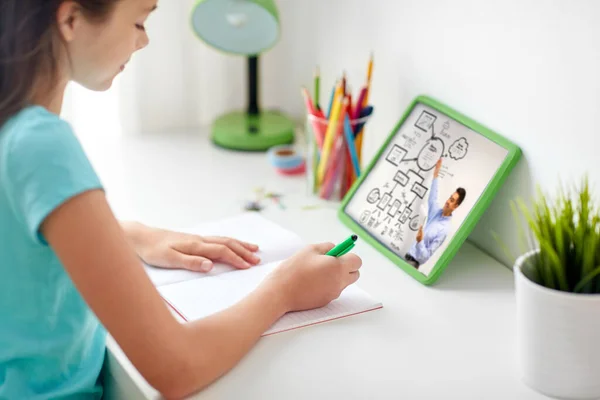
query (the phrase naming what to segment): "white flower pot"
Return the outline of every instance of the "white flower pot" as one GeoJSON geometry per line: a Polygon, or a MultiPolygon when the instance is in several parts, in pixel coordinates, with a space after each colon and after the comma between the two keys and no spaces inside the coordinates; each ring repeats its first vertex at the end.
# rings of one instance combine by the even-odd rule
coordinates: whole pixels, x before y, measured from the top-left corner
{"type": "Polygon", "coordinates": [[[514,270],[516,287],[517,331],[517,350],[519,371],[524,382],[533,389],[546,395],[562,399],[600,399],[600,295],[580,294],[569,293],[546,288],[534,282],[527,277],[527,264],[523,262],[536,252],[531,252],[521,256],[516,262],[514,270]]]}

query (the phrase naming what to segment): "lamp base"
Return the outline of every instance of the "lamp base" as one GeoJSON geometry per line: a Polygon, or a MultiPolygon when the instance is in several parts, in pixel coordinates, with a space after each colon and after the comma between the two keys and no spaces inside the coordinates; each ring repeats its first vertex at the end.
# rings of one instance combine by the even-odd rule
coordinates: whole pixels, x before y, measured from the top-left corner
{"type": "Polygon", "coordinates": [[[263,111],[256,115],[250,114],[246,112],[239,111],[226,114],[218,118],[214,123],[212,129],[212,141],[217,145],[221,147],[234,150],[249,151],[265,151],[274,146],[285,144],[291,144],[294,140],[294,122],[283,114],[275,111],[263,111]]]}

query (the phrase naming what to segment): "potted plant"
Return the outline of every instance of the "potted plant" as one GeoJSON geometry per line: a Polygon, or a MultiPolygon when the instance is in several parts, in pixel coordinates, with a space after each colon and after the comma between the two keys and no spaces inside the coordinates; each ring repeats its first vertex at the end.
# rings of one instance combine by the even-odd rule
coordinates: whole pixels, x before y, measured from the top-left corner
{"type": "Polygon", "coordinates": [[[552,200],[540,191],[530,208],[520,199],[511,204],[519,225],[519,235],[524,246],[514,265],[517,325],[517,352],[521,377],[526,384],[539,392],[553,397],[567,399],[600,399],[600,217],[597,200],[592,199],[587,176],[580,185],[566,192],[561,187],[556,198],[552,200]]]}

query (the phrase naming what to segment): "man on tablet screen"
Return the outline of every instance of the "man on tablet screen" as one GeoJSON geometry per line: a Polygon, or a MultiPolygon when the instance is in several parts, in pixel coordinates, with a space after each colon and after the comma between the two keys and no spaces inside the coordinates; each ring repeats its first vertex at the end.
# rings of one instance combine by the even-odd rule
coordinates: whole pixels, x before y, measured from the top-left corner
{"type": "Polygon", "coordinates": [[[405,256],[406,261],[418,269],[420,265],[424,264],[431,256],[443,243],[446,237],[451,225],[452,212],[463,202],[466,195],[465,189],[460,187],[448,198],[442,208],[437,204],[438,184],[438,177],[442,162],[441,158],[437,163],[435,167],[428,200],[428,207],[427,220],[424,231],[422,225],[419,229],[415,242],[405,256]]]}

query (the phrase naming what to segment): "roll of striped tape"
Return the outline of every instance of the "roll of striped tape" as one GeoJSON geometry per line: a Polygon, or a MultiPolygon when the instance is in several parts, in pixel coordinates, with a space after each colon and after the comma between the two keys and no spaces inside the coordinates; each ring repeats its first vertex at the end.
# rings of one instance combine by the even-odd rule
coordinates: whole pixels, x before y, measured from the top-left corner
{"type": "Polygon", "coordinates": [[[305,173],[306,168],[305,167],[305,163],[303,160],[302,164],[295,168],[291,169],[277,169],[278,172],[284,175],[296,175],[305,173]]]}
{"type": "Polygon", "coordinates": [[[277,170],[290,172],[294,171],[298,171],[304,166],[304,157],[299,153],[295,149],[292,145],[278,145],[280,146],[275,146],[269,149],[268,156],[270,162],[277,170]]]}

